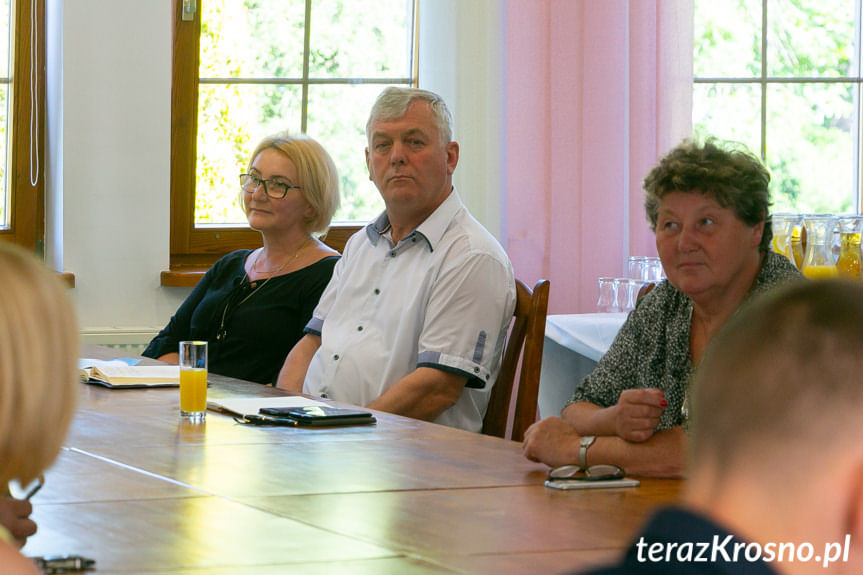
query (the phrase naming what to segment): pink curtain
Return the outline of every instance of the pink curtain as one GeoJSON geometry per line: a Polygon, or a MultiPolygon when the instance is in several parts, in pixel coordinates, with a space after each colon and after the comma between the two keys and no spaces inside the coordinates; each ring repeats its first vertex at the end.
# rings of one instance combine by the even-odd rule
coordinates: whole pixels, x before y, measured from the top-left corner
{"type": "Polygon", "coordinates": [[[624,260],[630,255],[655,255],[654,241],[644,216],[641,180],[658,158],[691,132],[692,0],[507,0],[506,11],[506,181],[505,242],[518,278],[530,283],[544,276],[552,281],[549,313],[581,313],[595,310],[597,276],[622,276],[624,260]]]}

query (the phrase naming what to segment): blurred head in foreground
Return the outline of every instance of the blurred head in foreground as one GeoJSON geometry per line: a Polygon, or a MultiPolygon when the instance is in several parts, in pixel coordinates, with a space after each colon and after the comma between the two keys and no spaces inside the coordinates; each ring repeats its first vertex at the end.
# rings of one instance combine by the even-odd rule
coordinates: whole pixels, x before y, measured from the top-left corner
{"type": "MultiPolygon", "coordinates": [[[[692,423],[691,470],[686,500],[746,539],[762,543],[788,541],[812,545],[817,555],[831,543],[844,543],[850,534],[850,559],[830,566],[839,571],[862,573],[858,541],[863,537],[863,325],[863,284],[838,281],[801,282],[776,291],[737,315],[716,338],[700,366],[694,386],[692,423]]],[[[823,569],[820,563],[795,561],[776,564],[783,573],[800,569],[823,569]]]]}
{"type": "Polygon", "coordinates": [[[75,408],[78,377],[77,360],[79,352],[77,322],[65,289],[57,275],[25,251],[7,242],[0,242],[0,356],[0,486],[15,478],[25,485],[41,474],[55,459],[63,442],[75,408]]]}

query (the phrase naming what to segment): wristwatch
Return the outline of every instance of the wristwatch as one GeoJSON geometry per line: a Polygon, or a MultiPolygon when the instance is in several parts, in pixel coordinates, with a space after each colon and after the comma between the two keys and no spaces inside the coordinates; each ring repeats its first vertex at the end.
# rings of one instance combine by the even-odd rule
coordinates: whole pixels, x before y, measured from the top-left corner
{"type": "Polygon", "coordinates": [[[592,436],[584,436],[580,439],[579,458],[579,467],[583,470],[587,468],[587,464],[586,460],[587,452],[588,448],[596,441],[596,437],[591,435],[592,436]]]}

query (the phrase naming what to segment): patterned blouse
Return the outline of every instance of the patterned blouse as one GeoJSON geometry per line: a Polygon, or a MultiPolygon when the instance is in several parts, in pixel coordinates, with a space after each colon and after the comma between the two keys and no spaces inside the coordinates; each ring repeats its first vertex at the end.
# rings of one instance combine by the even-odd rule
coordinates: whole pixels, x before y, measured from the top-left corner
{"type": "MultiPolygon", "coordinates": [[[[630,314],[607,352],[600,361],[594,371],[583,380],[567,404],[575,402],[589,402],[605,408],[616,404],[622,391],[635,388],[658,388],[663,391],[668,405],[661,417],[658,431],[683,424],[682,409],[689,381],[695,370],[690,357],[690,330],[693,305],[689,297],[665,280],[642,299],[630,314]]],[[[784,256],[768,252],[747,300],[777,285],[803,276],[784,256]]]]}

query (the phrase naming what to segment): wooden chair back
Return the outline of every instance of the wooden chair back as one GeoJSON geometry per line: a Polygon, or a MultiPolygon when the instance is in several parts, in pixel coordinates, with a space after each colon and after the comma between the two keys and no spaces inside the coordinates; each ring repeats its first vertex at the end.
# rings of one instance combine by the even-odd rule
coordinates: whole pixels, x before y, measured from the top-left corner
{"type": "Polygon", "coordinates": [[[512,427],[511,440],[522,441],[525,430],[537,419],[537,403],[550,282],[546,280],[539,280],[531,291],[521,280],[516,280],[517,296],[513,322],[505,349],[499,374],[492,391],[483,426],[482,433],[499,437],[506,437],[513,386],[520,358],[521,367],[512,427]]]}
{"type": "Polygon", "coordinates": [[[650,282],[642,285],[638,292],[636,302],[640,301],[644,297],[651,291],[656,287],[656,283],[650,282]]]}

